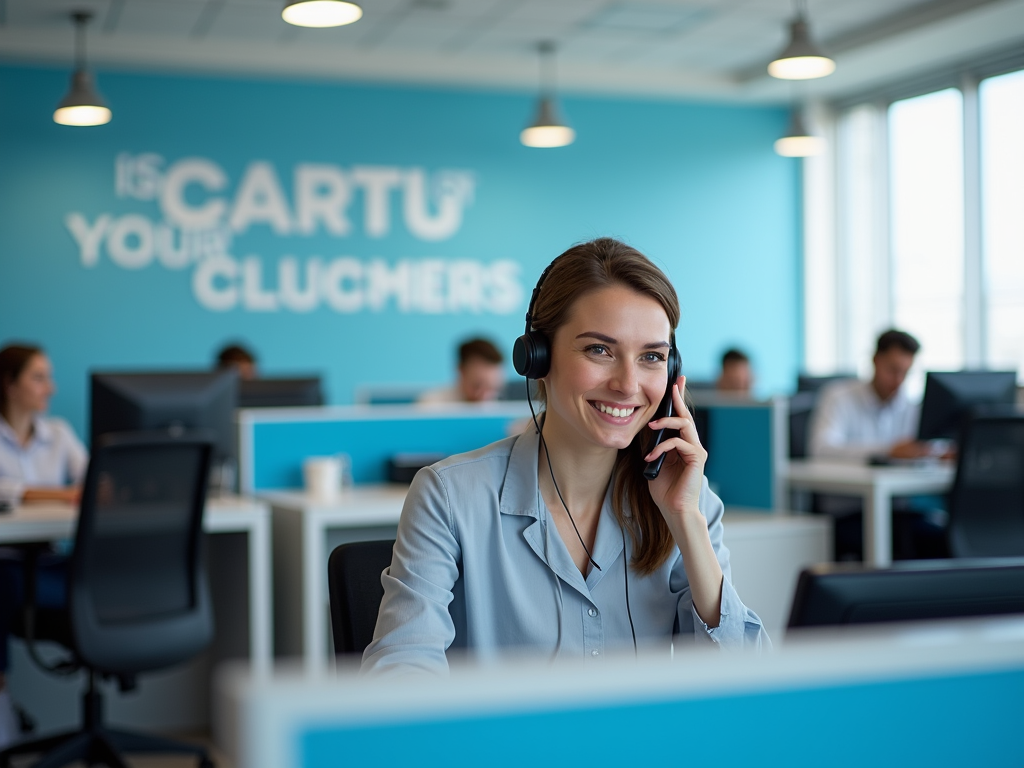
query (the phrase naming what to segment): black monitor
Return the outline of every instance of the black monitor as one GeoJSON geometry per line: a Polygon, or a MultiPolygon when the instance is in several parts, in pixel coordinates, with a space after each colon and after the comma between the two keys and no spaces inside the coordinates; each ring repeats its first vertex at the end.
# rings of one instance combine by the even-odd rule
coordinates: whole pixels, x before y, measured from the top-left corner
{"type": "Polygon", "coordinates": [[[855,373],[838,373],[833,375],[814,376],[807,374],[799,374],[797,380],[797,392],[817,392],[826,386],[836,382],[849,380],[857,378],[855,373]]]}
{"type": "Polygon", "coordinates": [[[904,562],[882,569],[852,563],[824,563],[805,569],[799,576],[788,622],[788,628],[832,626],[1024,613],[1024,558],[992,558],[988,559],[958,559],[904,562]]]}
{"type": "Polygon", "coordinates": [[[1016,397],[1016,371],[960,371],[956,372],[927,372],[918,435],[919,440],[956,439],[965,419],[973,413],[996,407],[1013,407],[1016,397]]]}
{"type": "Polygon", "coordinates": [[[234,414],[237,399],[238,375],[234,368],[215,371],[93,372],[91,376],[90,438],[94,445],[99,436],[107,433],[139,431],[204,431],[214,442],[213,454],[214,464],[233,464],[236,450],[234,414]]]}
{"type": "Polygon", "coordinates": [[[270,378],[244,379],[239,381],[238,408],[244,408],[312,406],[322,406],[324,404],[320,377],[299,377],[295,378],[270,378]]]}

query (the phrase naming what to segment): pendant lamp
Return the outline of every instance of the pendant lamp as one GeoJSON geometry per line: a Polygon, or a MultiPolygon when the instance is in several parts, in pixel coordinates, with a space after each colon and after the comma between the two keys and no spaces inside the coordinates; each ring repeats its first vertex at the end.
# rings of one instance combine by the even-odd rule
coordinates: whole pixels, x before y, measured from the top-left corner
{"type": "Polygon", "coordinates": [[[92,77],[86,67],[85,54],[85,27],[93,15],[88,11],[76,11],[70,14],[76,28],[75,59],[75,69],[72,75],[70,89],[59,104],[53,115],[54,121],[59,124],[73,126],[93,126],[106,124],[112,119],[112,113],[96,90],[92,77]]]}
{"type": "Polygon", "coordinates": [[[343,0],[289,0],[282,11],[282,17],[286,22],[298,26],[317,28],[323,28],[347,25],[358,21],[362,16],[363,12],[361,7],[356,3],[343,0]]]}
{"type": "Polygon", "coordinates": [[[788,45],[768,66],[768,72],[771,76],[782,79],[797,80],[820,78],[831,74],[835,69],[835,62],[821,51],[811,40],[806,15],[805,3],[800,0],[797,4],[797,13],[790,25],[790,37],[788,45]]]}
{"type": "Polygon", "coordinates": [[[800,110],[795,108],[792,113],[791,121],[785,134],[774,143],[775,153],[785,157],[805,157],[819,154],[825,150],[825,141],[822,137],[814,135],[807,129],[800,110]]]}
{"type": "Polygon", "coordinates": [[[520,141],[525,146],[539,148],[550,148],[566,146],[575,140],[575,131],[560,118],[554,91],[555,80],[553,59],[554,51],[554,43],[546,41],[538,45],[541,69],[540,76],[540,91],[536,116],[532,123],[520,132],[520,141]]]}

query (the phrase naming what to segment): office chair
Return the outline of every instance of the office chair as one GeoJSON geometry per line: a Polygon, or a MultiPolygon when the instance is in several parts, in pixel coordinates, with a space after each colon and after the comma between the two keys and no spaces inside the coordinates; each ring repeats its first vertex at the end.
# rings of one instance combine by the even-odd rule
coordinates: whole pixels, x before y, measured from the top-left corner
{"type": "Polygon", "coordinates": [[[1024,414],[994,416],[979,416],[969,421],[962,432],[956,473],[949,499],[949,519],[947,528],[950,550],[954,557],[983,557],[1024,556],[1024,414]]]}
{"type": "Polygon", "coordinates": [[[123,692],[134,687],[136,674],[168,667],[198,654],[212,639],[213,619],[202,553],[202,521],[213,443],[201,438],[129,433],[102,437],[93,448],[83,491],[74,549],[69,562],[66,607],[59,609],[37,609],[34,605],[34,566],[28,570],[25,611],[15,632],[24,637],[31,657],[41,666],[60,675],[85,670],[88,685],[82,699],[82,727],[78,730],[20,743],[0,752],[0,767],[5,768],[16,755],[43,753],[35,768],[56,768],[73,762],[127,768],[121,752],[151,752],[195,755],[201,768],[214,766],[204,748],[168,739],[110,728],[104,723],[102,697],[97,684],[100,678],[116,678],[123,692]],[[34,644],[40,640],[56,641],[70,651],[70,657],[56,665],[43,662],[34,644]]]}
{"type": "Polygon", "coordinates": [[[384,591],[381,582],[381,572],[391,564],[394,540],[380,540],[342,544],[335,548],[329,557],[328,572],[330,607],[335,650],[336,655],[361,653],[372,640],[378,614],[384,591]]]}

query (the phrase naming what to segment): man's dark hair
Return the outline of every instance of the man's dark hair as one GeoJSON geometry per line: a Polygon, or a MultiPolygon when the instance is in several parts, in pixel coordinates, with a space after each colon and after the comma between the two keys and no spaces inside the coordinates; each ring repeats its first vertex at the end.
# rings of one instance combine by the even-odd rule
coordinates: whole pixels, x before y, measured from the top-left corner
{"type": "Polygon", "coordinates": [[[255,354],[240,344],[231,344],[222,348],[217,355],[217,361],[218,367],[224,368],[241,363],[249,363],[253,364],[257,363],[255,354]]]}
{"type": "Polygon", "coordinates": [[[912,355],[916,355],[920,348],[920,344],[917,339],[908,333],[894,329],[889,329],[884,332],[878,337],[875,354],[880,354],[895,348],[912,355]]]}
{"type": "Polygon", "coordinates": [[[749,363],[749,356],[742,351],[736,348],[731,348],[724,352],[723,354],[721,363],[723,368],[728,364],[735,363],[749,363]]]}
{"type": "Polygon", "coordinates": [[[463,365],[470,360],[479,359],[492,364],[500,364],[504,362],[504,358],[502,354],[492,342],[483,338],[475,338],[466,341],[461,344],[458,349],[458,356],[459,366],[463,365]]]}

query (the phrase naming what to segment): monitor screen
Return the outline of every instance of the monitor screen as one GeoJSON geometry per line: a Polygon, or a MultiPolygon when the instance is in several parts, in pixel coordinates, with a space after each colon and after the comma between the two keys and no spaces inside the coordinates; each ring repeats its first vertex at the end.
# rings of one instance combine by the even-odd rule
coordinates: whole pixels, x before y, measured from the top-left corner
{"type": "Polygon", "coordinates": [[[235,455],[235,435],[234,412],[237,398],[238,376],[234,368],[215,371],[189,372],[180,371],[154,372],[92,372],[91,377],[90,437],[94,445],[99,435],[115,432],[146,431],[203,431],[214,441],[213,461],[221,464],[233,462],[235,455]]]}
{"type": "Polygon", "coordinates": [[[888,568],[878,569],[856,564],[824,563],[805,569],[798,579],[788,623],[789,628],[842,625],[1024,613],[1024,558],[991,558],[987,559],[958,559],[902,562],[888,568]]]}
{"type": "Polygon", "coordinates": [[[857,378],[855,373],[840,373],[826,376],[814,376],[806,374],[799,374],[797,381],[797,392],[817,392],[824,387],[835,382],[848,380],[857,378]]]}
{"type": "Polygon", "coordinates": [[[961,371],[957,372],[928,372],[922,404],[918,436],[919,440],[956,439],[965,418],[975,411],[994,406],[1013,406],[1016,398],[1016,371],[961,371]]]}
{"type": "Polygon", "coordinates": [[[238,408],[316,406],[324,405],[320,377],[302,377],[300,378],[270,378],[244,379],[239,381],[238,408]]]}

